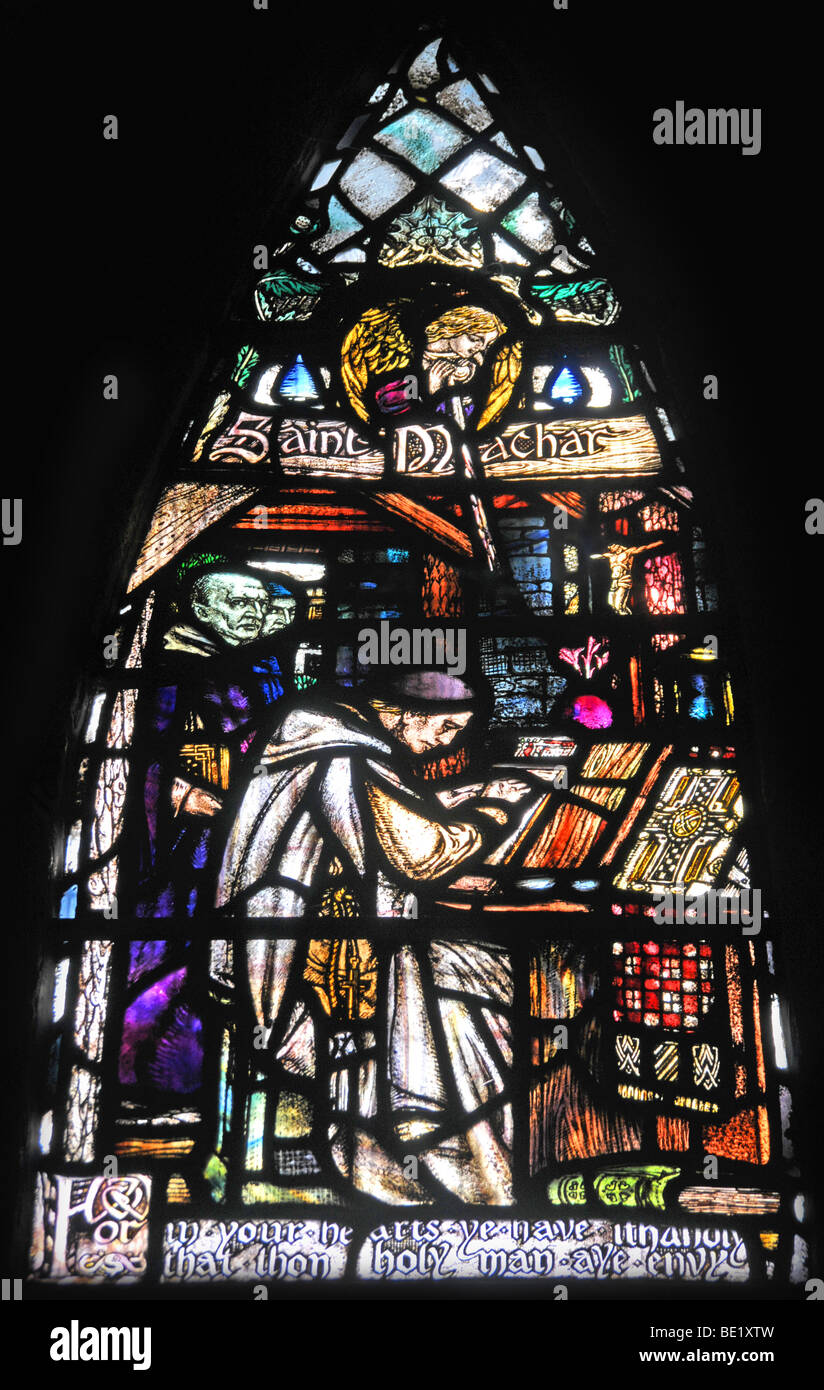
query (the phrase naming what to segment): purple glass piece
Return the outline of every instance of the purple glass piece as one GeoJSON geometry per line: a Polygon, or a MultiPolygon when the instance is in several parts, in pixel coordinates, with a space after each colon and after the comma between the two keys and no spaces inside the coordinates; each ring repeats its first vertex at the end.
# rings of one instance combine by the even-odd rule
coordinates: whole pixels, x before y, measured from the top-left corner
{"type": "Polygon", "coordinates": [[[166,953],[168,942],[162,941],[141,941],[133,942],[130,947],[129,983],[132,983],[151,970],[155,969],[162,961],[166,953]]]}
{"type": "Polygon", "coordinates": [[[125,1086],[152,1085],[165,1091],[188,1094],[200,1085],[203,1052],[200,1038],[202,1023],[185,1005],[174,1002],[186,982],[187,971],[184,967],[158,980],[134,1000],[125,1012],[119,1063],[119,1079],[125,1086]]]}

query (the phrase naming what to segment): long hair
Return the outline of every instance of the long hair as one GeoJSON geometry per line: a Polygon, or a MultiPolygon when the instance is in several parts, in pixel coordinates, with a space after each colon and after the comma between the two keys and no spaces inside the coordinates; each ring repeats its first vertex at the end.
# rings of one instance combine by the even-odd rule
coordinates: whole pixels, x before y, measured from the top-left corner
{"type": "Polygon", "coordinates": [[[467,332],[487,332],[494,331],[499,335],[506,333],[506,326],[494,313],[475,306],[464,305],[449,308],[425,328],[428,344],[440,339],[454,337],[467,332]]]}

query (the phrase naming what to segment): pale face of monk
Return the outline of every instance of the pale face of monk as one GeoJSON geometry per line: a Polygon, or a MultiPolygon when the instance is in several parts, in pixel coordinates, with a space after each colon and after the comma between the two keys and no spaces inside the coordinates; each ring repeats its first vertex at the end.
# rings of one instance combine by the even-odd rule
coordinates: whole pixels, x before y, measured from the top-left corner
{"type": "Polygon", "coordinates": [[[378,715],[382,723],[388,729],[415,754],[421,754],[449,745],[468,724],[472,716],[472,711],[423,714],[403,710],[399,717],[383,711],[378,715]]]}
{"type": "Polygon", "coordinates": [[[254,578],[242,575],[223,574],[206,577],[192,601],[192,609],[196,617],[220,636],[230,645],[240,645],[259,638],[270,609],[269,595],[261,582],[254,578]]]}

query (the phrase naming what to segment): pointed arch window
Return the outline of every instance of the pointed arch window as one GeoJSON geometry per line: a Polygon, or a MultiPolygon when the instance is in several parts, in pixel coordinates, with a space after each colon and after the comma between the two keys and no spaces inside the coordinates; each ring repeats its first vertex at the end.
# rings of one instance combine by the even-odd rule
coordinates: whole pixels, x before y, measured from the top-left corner
{"type": "Polygon", "coordinates": [[[199,1285],[217,1281],[481,1278],[596,1280],[613,1249],[608,1278],[763,1285],[800,1278],[803,1234],[787,1214],[789,1090],[772,936],[750,868],[751,771],[743,760],[732,646],[705,633],[718,602],[706,522],[681,456],[684,450],[605,267],[549,177],[552,151],[521,144],[497,88],[439,33],[413,45],[335,146],[320,147],[299,206],[265,236],[275,250],[239,294],[226,339],[173,453],[100,669],[90,674],[62,824],[48,1089],[36,1162],[31,1277],[44,1281],[199,1285]],[[454,1211],[487,1207],[491,1234],[470,1247],[454,1211]],[[387,1241],[385,1224],[408,1206],[425,1211],[426,1229],[387,1241]]]}

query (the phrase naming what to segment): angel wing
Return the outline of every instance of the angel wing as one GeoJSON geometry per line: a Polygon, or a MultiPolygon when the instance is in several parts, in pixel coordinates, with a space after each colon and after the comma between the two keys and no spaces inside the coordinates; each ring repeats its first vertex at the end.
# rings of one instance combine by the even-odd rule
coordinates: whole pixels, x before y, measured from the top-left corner
{"type": "Polygon", "coordinates": [[[354,409],[364,421],[368,421],[368,413],[362,398],[370,376],[410,366],[413,348],[405,335],[391,306],[366,310],[344,341],[342,349],[341,368],[344,386],[354,409]]]}
{"type": "Polygon", "coordinates": [[[499,417],[507,404],[520,374],[522,363],[522,343],[514,341],[504,345],[495,358],[492,370],[492,382],[486,406],[478,422],[478,431],[499,417]]]}

